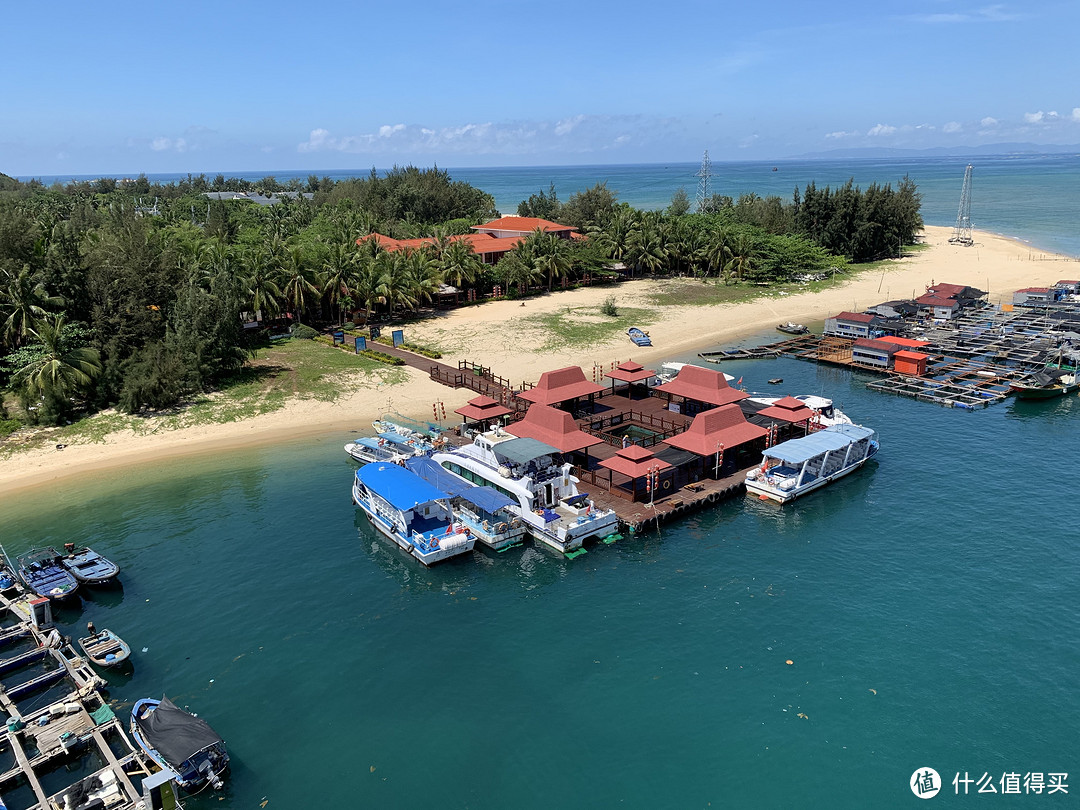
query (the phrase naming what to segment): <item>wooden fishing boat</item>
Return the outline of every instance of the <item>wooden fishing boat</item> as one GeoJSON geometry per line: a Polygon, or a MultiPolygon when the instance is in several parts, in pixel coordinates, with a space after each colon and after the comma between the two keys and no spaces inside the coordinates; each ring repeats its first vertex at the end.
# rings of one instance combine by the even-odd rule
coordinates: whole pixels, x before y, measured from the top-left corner
{"type": "Polygon", "coordinates": [[[224,741],[205,721],[181,709],[165,696],[160,701],[148,698],[137,700],[132,710],[130,729],[138,746],[161,767],[175,773],[175,781],[183,790],[195,794],[208,786],[219,789],[223,786],[222,776],[230,763],[224,741]]]}
{"type": "Polygon", "coordinates": [[[797,335],[806,334],[810,331],[804,324],[798,324],[790,321],[785,323],[777,325],[776,330],[788,334],[797,335]]]}
{"type": "Polygon", "coordinates": [[[652,346],[651,338],[648,333],[636,327],[631,327],[628,331],[628,335],[631,341],[636,345],[642,347],[652,346]]]}
{"type": "Polygon", "coordinates": [[[100,585],[112,582],[117,576],[119,572],[119,566],[87,547],[77,548],[72,542],[64,545],[65,554],[61,555],[52,548],[48,549],[56,556],[60,563],[79,583],[91,585],[100,585]]]}
{"type": "Polygon", "coordinates": [[[130,657],[130,646],[109,629],[103,629],[92,635],[77,639],[78,646],[92,663],[104,667],[111,667],[118,666],[130,657]]]}
{"type": "Polygon", "coordinates": [[[37,595],[51,599],[61,599],[73,596],[79,588],[79,582],[60,562],[54,550],[46,548],[37,548],[16,557],[16,568],[21,579],[37,595]]]}

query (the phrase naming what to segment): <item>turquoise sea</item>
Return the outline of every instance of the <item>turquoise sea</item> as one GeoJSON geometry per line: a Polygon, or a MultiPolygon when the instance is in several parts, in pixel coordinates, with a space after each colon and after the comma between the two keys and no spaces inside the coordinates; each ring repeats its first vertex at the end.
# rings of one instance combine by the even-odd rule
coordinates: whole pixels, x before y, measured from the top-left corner
{"type": "MultiPolygon", "coordinates": [[[[787,508],[742,498],[568,561],[538,547],[483,553],[425,570],[379,538],[349,502],[352,465],[340,448],[350,435],[162,462],[81,478],[0,501],[0,538],[9,553],[69,541],[89,544],[123,565],[122,590],[94,592],[58,616],[66,633],[77,635],[88,619],[119,632],[134,648],[132,674],[112,676],[111,695],[119,715],[138,697],[167,695],[208,719],[229,742],[234,768],[223,795],[192,799],[190,808],[503,808],[902,807],[919,803],[908,786],[915,769],[935,768],[947,783],[934,802],[946,806],[1076,806],[1080,788],[1080,547],[1075,488],[1080,398],[1007,403],[972,413],[869,392],[860,374],[783,359],[725,366],[754,390],[781,376],[785,393],[821,393],[880,434],[883,452],[869,467],[787,508]],[[953,775],[977,779],[1013,773],[1068,773],[1069,793],[1037,796],[954,795],[953,775]]],[[[1030,200],[1065,191],[1036,192],[1034,177],[1077,175],[1080,163],[1048,157],[1047,163],[1015,163],[1012,183],[1029,183],[1028,202],[991,206],[1000,231],[1037,240],[1030,200]]],[[[816,182],[891,180],[915,169],[898,164],[878,175],[850,163],[816,182]]],[[[963,165],[940,168],[943,224],[950,224],[944,197],[958,200],[963,165]]],[[[1076,245],[1076,229],[1048,217],[1045,247],[1076,245]]],[[[527,193],[585,170],[540,170],[514,194],[527,193]]],[[[18,792],[3,797],[9,809],[27,806],[29,798],[18,792]]],[[[356,414],[356,430],[365,431],[373,414],[356,414]]],[[[761,173],[776,184],[792,167],[761,173]]],[[[475,180],[501,200],[512,192],[475,180]]],[[[653,193],[658,202],[671,195],[659,180],[653,193]]],[[[973,212],[981,210],[977,172],[973,212]]]]}
{"type": "MultiPolygon", "coordinates": [[[[1076,531],[1075,460],[1080,453],[1080,399],[1005,404],[972,413],[871,393],[860,375],[785,359],[730,366],[753,389],[780,375],[788,392],[829,394],[855,419],[879,429],[884,450],[873,465],[787,509],[744,498],[568,561],[537,547],[481,554],[425,570],[379,538],[349,502],[352,465],[340,448],[349,436],[165,462],[64,484],[0,502],[3,542],[11,554],[37,544],[88,543],[123,565],[123,591],[93,593],[60,616],[66,633],[76,634],[87,620],[119,632],[134,648],[134,674],[112,678],[111,696],[120,714],[137,698],[165,693],[209,719],[230,744],[234,766],[223,799],[199,797],[191,807],[279,807],[494,808],[893,807],[915,802],[907,783],[915,768],[933,767],[951,783],[953,773],[1078,772],[1080,532],[1076,531]]],[[[938,804],[995,803],[988,798],[940,794],[938,804]]]]}

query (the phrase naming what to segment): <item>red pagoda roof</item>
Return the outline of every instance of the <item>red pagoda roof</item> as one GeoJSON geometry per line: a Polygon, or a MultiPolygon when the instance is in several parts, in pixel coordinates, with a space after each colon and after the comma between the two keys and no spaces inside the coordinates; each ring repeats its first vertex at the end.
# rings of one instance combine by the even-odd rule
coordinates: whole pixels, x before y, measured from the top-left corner
{"type": "Polygon", "coordinates": [[[543,373],[535,388],[517,393],[518,397],[530,402],[550,405],[604,391],[604,387],[587,380],[581,368],[577,366],[573,366],[543,373]]]}
{"type": "Polygon", "coordinates": [[[629,383],[638,382],[646,380],[655,375],[655,371],[650,369],[645,369],[639,364],[633,361],[626,361],[607,373],[606,376],[611,379],[622,381],[629,383]]]}
{"type": "Polygon", "coordinates": [[[741,409],[736,404],[730,404],[697,414],[688,430],[663,441],[668,444],[704,456],[716,453],[718,443],[726,450],[764,436],[767,432],[765,428],[747,422],[741,409]]]}
{"type": "Polygon", "coordinates": [[[685,365],[671,382],[658,386],[656,390],[679,396],[684,398],[717,406],[723,406],[746,398],[750,396],[745,392],[731,387],[722,373],[694,365],[685,365]]]}
{"type": "Polygon", "coordinates": [[[476,421],[483,421],[498,418],[512,413],[511,409],[506,407],[489,397],[481,395],[472,399],[465,405],[453,411],[469,420],[476,421]]]}
{"type": "Polygon", "coordinates": [[[584,433],[578,427],[570,413],[542,404],[533,404],[529,408],[523,420],[507,425],[505,430],[515,436],[532,438],[556,448],[561,452],[568,453],[602,443],[603,439],[584,433]]]}
{"type": "Polygon", "coordinates": [[[768,418],[794,423],[805,421],[813,416],[813,410],[806,406],[802,401],[790,396],[786,396],[761,411],[758,415],[768,418]]]}
{"type": "Polygon", "coordinates": [[[614,457],[600,461],[597,465],[620,473],[634,479],[643,477],[654,468],[662,470],[671,467],[669,463],[658,458],[650,451],[637,445],[629,445],[628,447],[620,449],[614,457]]]}

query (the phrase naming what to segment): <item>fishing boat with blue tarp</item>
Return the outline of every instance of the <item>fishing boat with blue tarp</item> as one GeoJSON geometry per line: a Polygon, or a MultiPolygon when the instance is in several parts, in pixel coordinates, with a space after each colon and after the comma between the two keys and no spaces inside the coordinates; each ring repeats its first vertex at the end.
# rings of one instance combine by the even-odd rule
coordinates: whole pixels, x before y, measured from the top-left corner
{"type": "Polygon", "coordinates": [[[478,541],[497,551],[522,542],[526,531],[522,521],[517,515],[517,501],[489,486],[479,486],[453,474],[428,457],[418,456],[405,460],[407,468],[451,497],[455,516],[478,541]]]}
{"type": "Polygon", "coordinates": [[[879,447],[876,432],[869,428],[852,424],[835,424],[806,436],[786,441],[764,451],[762,465],[748,472],[746,478],[747,494],[786,503],[817,489],[857,469],[878,453],[879,447]]]}
{"type": "Polygon", "coordinates": [[[652,346],[651,338],[648,333],[636,327],[631,327],[628,331],[628,335],[631,341],[636,345],[642,347],[647,347],[652,346]]]}
{"type": "Polygon", "coordinates": [[[448,494],[432,485],[405,467],[385,462],[375,462],[363,465],[355,474],[352,492],[354,503],[363,510],[375,528],[399,547],[427,565],[471,551],[476,543],[464,524],[455,519],[448,494]]]}
{"type": "Polygon", "coordinates": [[[28,587],[39,596],[52,599],[62,599],[74,596],[78,590],[79,584],[75,577],[61,564],[55,551],[45,548],[37,548],[17,556],[16,565],[19,576],[28,587]]]}

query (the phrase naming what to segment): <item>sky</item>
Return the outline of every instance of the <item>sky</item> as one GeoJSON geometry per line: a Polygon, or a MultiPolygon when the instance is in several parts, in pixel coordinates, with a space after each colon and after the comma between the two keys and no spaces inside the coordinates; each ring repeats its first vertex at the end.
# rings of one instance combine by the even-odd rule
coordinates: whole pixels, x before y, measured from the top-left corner
{"type": "Polygon", "coordinates": [[[278,0],[159,3],[8,0],[2,7],[4,68],[0,73],[0,171],[14,176],[365,169],[403,164],[451,167],[695,162],[706,148],[713,160],[772,160],[837,149],[963,147],[1001,143],[1080,144],[1080,61],[1077,56],[1080,2],[1037,0],[988,4],[937,0],[718,2],[427,2],[282,2],[278,0]]]}

